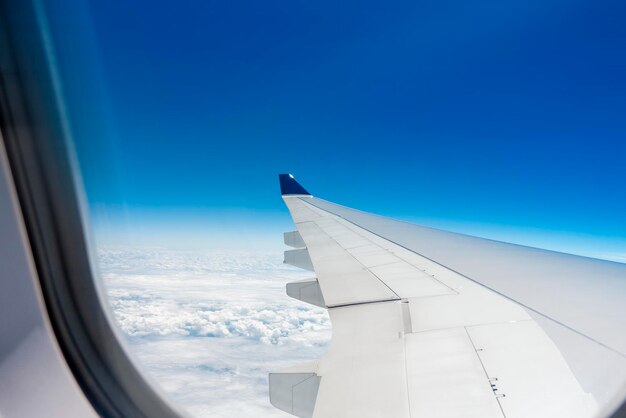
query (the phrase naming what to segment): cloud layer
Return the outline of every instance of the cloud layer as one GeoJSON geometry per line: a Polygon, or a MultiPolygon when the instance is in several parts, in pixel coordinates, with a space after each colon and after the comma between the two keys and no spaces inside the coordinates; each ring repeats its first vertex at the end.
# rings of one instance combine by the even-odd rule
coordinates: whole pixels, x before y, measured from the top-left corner
{"type": "Polygon", "coordinates": [[[325,352],[330,335],[330,321],[325,310],[293,300],[285,295],[285,283],[312,276],[310,273],[282,265],[282,254],[250,252],[196,252],[150,248],[115,249],[109,248],[99,250],[100,268],[114,314],[142,368],[181,406],[195,416],[288,416],[269,405],[266,376],[269,371],[317,358],[325,352]]]}

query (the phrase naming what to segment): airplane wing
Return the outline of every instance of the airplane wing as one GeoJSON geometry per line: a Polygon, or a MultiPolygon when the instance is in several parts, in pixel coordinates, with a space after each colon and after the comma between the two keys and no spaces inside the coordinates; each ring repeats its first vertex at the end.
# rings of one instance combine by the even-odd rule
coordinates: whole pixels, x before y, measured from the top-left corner
{"type": "Polygon", "coordinates": [[[310,195],[291,175],[280,175],[281,193],[298,231],[285,233],[285,243],[295,249],[285,252],[285,262],[315,272],[316,278],[287,284],[288,295],[328,309],[333,329],[328,351],[320,360],[269,373],[271,404],[299,417],[592,417],[608,404],[626,380],[626,265],[488,240],[420,226],[367,213],[334,204],[310,195]]]}

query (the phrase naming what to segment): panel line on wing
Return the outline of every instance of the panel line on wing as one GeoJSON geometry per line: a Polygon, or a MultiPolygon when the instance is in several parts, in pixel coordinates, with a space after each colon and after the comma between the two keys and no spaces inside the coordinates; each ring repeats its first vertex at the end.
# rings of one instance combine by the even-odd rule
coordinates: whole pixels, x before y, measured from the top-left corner
{"type": "MultiPolygon", "coordinates": [[[[328,239],[335,243],[356,262],[361,265],[364,269],[366,271],[378,281],[382,284],[392,293],[397,297],[394,299],[387,299],[379,300],[379,301],[394,300],[398,300],[402,298],[386,283],[378,277],[359,261],[351,252],[343,248],[334,238],[316,224],[318,223],[314,221],[310,221],[306,223],[312,223],[316,225],[320,230],[323,233],[328,237],[328,239]]],[[[361,303],[370,303],[378,301],[373,299],[373,301],[366,301],[361,303]]],[[[336,304],[332,306],[337,306],[336,304]]]]}
{"type": "MultiPolygon", "coordinates": [[[[300,199],[300,206],[310,208],[319,217],[308,221],[314,223],[358,262],[399,297],[419,297],[450,294],[457,294],[457,291],[395,252],[373,241],[362,233],[370,234],[365,230],[349,223],[337,216],[300,199]],[[359,246],[350,246],[350,243],[361,242],[359,246]]],[[[374,234],[369,235],[378,238],[374,234]]]]}
{"type": "Polygon", "coordinates": [[[393,302],[397,302],[401,300],[401,299],[394,298],[392,299],[376,300],[360,302],[348,303],[344,304],[332,305],[327,306],[328,309],[342,308],[363,305],[381,303],[393,302]]]}
{"type": "MultiPolygon", "coordinates": [[[[481,358],[478,354],[478,350],[467,328],[468,327],[463,327],[464,330],[474,350],[487,379],[491,382],[493,377],[494,376],[490,376],[481,358]]],[[[498,396],[496,396],[496,401],[501,411],[504,418],[507,418],[503,408],[500,400],[498,396]]],[[[494,390],[494,396],[496,391],[498,389],[494,390]]],[[[490,386],[493,388],[495,386],[490,386]]],[[[497,380],[497,376],[495,379],[497,380]]]]}
{"type": "Polygon", "coordinates": [[[326,302],[328,306],[358,302],[366,302],[400,298],[396,293],[380,280],[353,257],[313,221],[307,221],[296,224],[306,243],[313,266],[317,274],[319,283],[326,302]]]}

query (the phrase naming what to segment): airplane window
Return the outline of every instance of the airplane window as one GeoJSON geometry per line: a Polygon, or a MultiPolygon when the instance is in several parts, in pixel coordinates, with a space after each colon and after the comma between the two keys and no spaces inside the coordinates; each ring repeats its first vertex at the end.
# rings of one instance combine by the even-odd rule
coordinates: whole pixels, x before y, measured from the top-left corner
{"type": "MultiPolygon", "coordinates": [[[[294,229],[286,210],[276,206],[280,199],[275,173],[269,167],[263,168],[263,177],[243,168],[236,159],[224,158],[239,147],[227,138],[236,134],[224,119],[226,111],[237,106],[232,96],[243,92],[228,92],[219,79],[228,69],[231,53],[205,43],[219,43],[218,32],[225,31],[204,20],[219,21],[217,14],[226,13],[235,19],[239,8],[226,7],[222,12],[212,11],[213,6],[199,2],[179,11],[174,23],[169,4],[139,4],[68,1],[50,8],[50,19],[66,95],[68,113],[74,125],[74,142],[85,187],[98,272],[115,319],[138,366],[178,407],[194,416],[289,416],[269,403],[268,373],[296,364],[319,359],[327,349],[331,328],[327,310],[289,297],[285,292],[286,283],[311,278],[311,273],[283,263],[283,232],[294,229]],[[211,31],[198,40],[194,31],[211,31]],[[152,10],[150,19],[143,18],[147,6],[152,10]],[[258,179],[268,193],[260,193],[258,179]],[[158,43],[152,32],[162,32],[158,43]],[[163,123],[146,123],[155,117],[163,123]],[[185,44],[182,50],[174,46],[178,42],[185,44]]],[[[243,149],[250,159],[255,151],[243,149]]]]}
{"type": "Polygon", "coordinates": [[[463,378],[477,378],[483,391],[460,406],[480,416],[569,416],[569,407],[582,416],[605,416],[622,400],[626,379],[626,342],[619,332],[625,317],[619,301],[626,297],[626,200],[623,195],[626,80],[623,76],[626,8],[616,3],[543,1],[539,2],[417,2],[191,1],[184,4],[156,1],[58,0],[35,2],[40,24],[48,28],[64,118],[74,146],[78,188],[83,191],[98,285],[102,287],[124,346],[141,371],[179,408],[193,416],[313,416],[333,416],[333,407],[376,417],[375,407],[348,403],[356,398],[335,396],[342,387],[389,397],[391,416],[432,416],[426,408],[450,401],[423,381],[445,371],[446,386],[464,394],[463,378]],[[546,410],[530,408],[515,395],[541,386],[518,383],[543,381],[546,410]],[[489,239],[477,241],[420,228],[417,240],[404,221],[489,239]],[[390,357],[407,365],[397,391],[391,365],[376,366],[390,357]],[[394,224],[329,202],[324,199],[403,221],[394,224]],[[407,406],[425,408],[411,414],[392,399],[404,393],[407,406]],[[494,247],[491,240],[513,242],[524,247],[494,247]],[[373,369],[378,377],[374,382],[358,378],[373,369]],[[543,276],[564,281],[550,289],[543,276]],[[412,358],[407,347],[427,347],[412,358]],[[512,269],[518,253],[527,261],[512,269]],[[449,333],[428,341],[434,330],[449,333]],[[533,351],[519,348],[532,339],[533,351]],[[591,323],[596,316],[609,322],[591,323]]]}

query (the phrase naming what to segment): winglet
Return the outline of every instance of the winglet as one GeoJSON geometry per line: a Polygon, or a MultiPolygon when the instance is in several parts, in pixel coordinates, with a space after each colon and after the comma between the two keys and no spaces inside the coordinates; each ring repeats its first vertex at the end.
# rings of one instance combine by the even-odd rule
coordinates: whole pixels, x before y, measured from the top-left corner
{"type": "Polygon", "coordinates": [[[281,191],[281,195],[310,195],[310,193],[299,184],[291,174],[279,174],[280,187],[281,191]]]}

